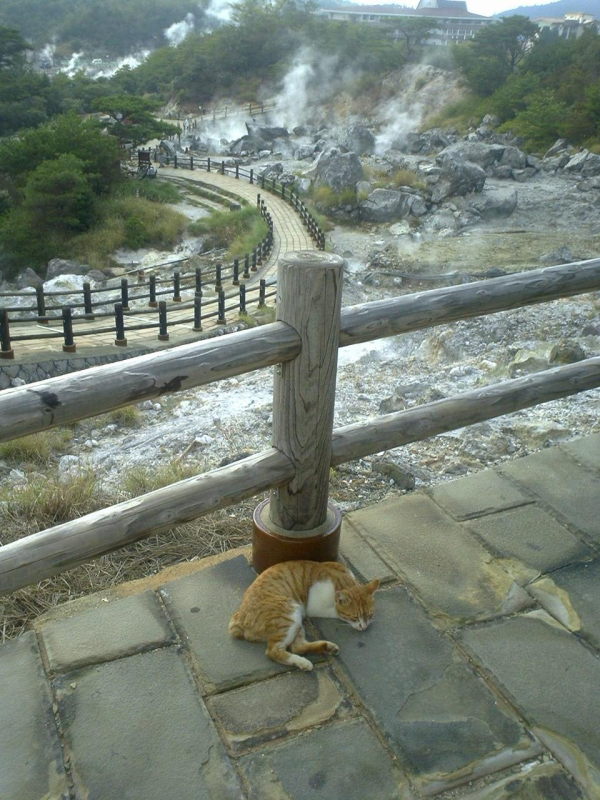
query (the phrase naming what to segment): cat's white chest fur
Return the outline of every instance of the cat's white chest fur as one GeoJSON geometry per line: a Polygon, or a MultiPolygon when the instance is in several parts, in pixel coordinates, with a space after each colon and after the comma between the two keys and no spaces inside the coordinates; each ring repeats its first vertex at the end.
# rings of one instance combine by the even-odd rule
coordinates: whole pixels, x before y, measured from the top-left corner
{"type": "Polygon", "coordinates": [[[309,590],[306,606],[306,614],[310,617],[318,617],[337,618],[337,613],[335,605],[335,591],[333,581],[328,579],[315,582],[309,590]]]}

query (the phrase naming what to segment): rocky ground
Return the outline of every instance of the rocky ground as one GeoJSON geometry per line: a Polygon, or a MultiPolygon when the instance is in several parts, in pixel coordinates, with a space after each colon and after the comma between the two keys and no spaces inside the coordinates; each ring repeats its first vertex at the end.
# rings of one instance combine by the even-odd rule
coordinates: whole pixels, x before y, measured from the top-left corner
{"type": "MultiPolygon", "coordinates": [[[[248,125],[246,135],[231,141],[219,140],[221,155],[301,188],[326,185],[338,192],[348,183],[358,189],[355,201],[331,210],[338,223],[328,235],[328,247],[346,258],[345,305],[427,289],[484,276],[595,257],[600,253],[600,157],[560,142],[546,154],[528,156],[509,135],[496,133],[494,119],[486,119],[465,137],[450,131],[411,132],[406,113],[393,115],[388,108],[377,126],[348,118],[344,122],[308,124],[289,130],[280,125],[248,125]],[[417,176],[413,186],[392,186],[389,182],[398,168],[417,176]]],[[[561,360],[576,360],[600,353],[600,302],[596,294],[511,311],[341,350],[335,425],[340,425],[452,395],[483,385],[546,368],[561,360]]],[[[271,417],[271,374],[266,370],[141,406],[141,426],[131,429],[116,422],[100,427],[93,419],[78,426],[70,455],[63,456],[59,469],[68,472],[88,464],[113,489],[123,472],[139,465],[152,467],[175,460],[207,469],[241,454],[258,451],[269,444],[271,417]]],[[[333,475],[333,491],[345,509],[363,505],[391,491],[401,491],[455,477],[599,428],[600,394],[597,389],[341,466],[333,475]]],[[[202,148],[202,139],[216,143],[219,132],[190,126],[180,145],[202,148]]],[[[439,71],[427,69],[432,88],[443,92],[439,71]]]]}

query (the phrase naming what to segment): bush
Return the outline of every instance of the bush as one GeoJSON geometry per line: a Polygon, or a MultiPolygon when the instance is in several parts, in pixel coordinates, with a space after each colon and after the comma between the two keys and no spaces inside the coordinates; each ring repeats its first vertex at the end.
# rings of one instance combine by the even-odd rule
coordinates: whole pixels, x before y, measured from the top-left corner
{"type": "Polygon", "coordinates": [[[227,248],[230,256],[235,258],[252,251],[264,238],[268,231],[267,225],[256,208],[250,206],[246,206],[236,211],[216,211],[190,225],[189,230],[192,234],[205,237],[204,244],[206,249],[221,248],[227,248]]]}

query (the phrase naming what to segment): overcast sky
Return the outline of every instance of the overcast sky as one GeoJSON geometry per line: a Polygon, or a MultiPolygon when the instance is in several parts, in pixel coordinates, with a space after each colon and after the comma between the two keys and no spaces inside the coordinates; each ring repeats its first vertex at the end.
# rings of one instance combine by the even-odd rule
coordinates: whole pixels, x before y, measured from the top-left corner
{"type": "MultiPolygon", "coordinates": [[[[552,0],[546,0],[542,3],[535,3],[535,0],[467,0],[467,9],[473,13],[489,16],[513,8],[523,5],[543,5],[552,0]]],[[[378,4],[394,2],[411,7],[416,7],[418,0],[353,0],[361,4],[378,4]]]]}

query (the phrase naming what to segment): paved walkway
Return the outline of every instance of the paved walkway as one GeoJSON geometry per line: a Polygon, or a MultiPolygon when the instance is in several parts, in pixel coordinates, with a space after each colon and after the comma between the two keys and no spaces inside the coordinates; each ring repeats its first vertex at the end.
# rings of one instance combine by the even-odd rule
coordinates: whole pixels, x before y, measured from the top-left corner
{"type": "MultiPolygon", "coordinates": [[[[281,254],[292,251],[315,249],[315,245],[295,210],[279,197],[246,180],[198,170],[180,169],[161,167],[158,174],[207,183],[234,193],[254,205],[259,192],[266,203],[274,223],[274,243],[268,259],[246,283],[249,287],[255,284],[262,278],[268,279],[275,275],[277,262],[281,254]]],[[[48,339],[35,339],[28,341],[15,341],[13,345],[15,361],[34,358],[52,358],[62,354],[62,337],[48,339]]],[[[195,335],[192,330],[193,308],[179,309],[177,305],[170,303],[168,313],[169,346],[192,340],[195,335]],[[177,324],[177,318],[189,320],[185,323],[177,324]]],[[[157,329],[134,331],[127,327],[132,325],[157,322],[157,314],[149,310],[148,315],[125,316],[127,347],[153,346],[157,348],[167,346],[157,341],[157,329]]],[[[105,333],[95,333],[89,336],[75,336],[77,352],[84,355],[100,350],[118,352],[125,349],[114,345],[115,333],[112,329],[105,333]]],[[[62,333],[62,324],[40,325],[34,322],[12,322],[11,335],[62,333]]],[[[75,317],[73,321],[75,333],[78,327],[88,330],[110,328],[115,323],[109,318],[98,318],[95,322],[75,317]]],[[[205,297],[207,305],[203,310],[203,314],[209,312],[210,292],[207,286],[205,297]]],[[[182,290],[182,300],[193,301],[193,293],[182,290]]],[[[214,320],[203,321],[203,328],[208,329],[215,326],[214,320]]],[[[226,294],[235,294],[235,287],[226,287],[226,294]]],[[[226,318],[234,320],[237,316],[230,311],[226,318]]]]}
{"type": "Polygon", "coordinates": [[[65,605],[38,619],[32,631],[0,647],[0,800],[76,798],[94,800],[314,800],[408,800],[433,796],[469,800],[598,800],[600,785],[600,433],[474,475],[350,513],[344,521],[342,554],[362,578],[382,577],[373,625],[362,634],[334,620],[317,620],[317,629],[340,645],[340,657],[320,660],[309,674],[281,667],[266,659],[263,645],[229,639],[226,622],[253,576],[244,550],[170,569],[158,575],[65,605]]]}

